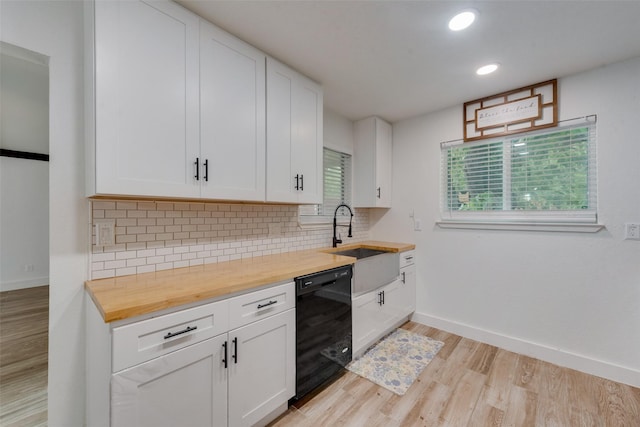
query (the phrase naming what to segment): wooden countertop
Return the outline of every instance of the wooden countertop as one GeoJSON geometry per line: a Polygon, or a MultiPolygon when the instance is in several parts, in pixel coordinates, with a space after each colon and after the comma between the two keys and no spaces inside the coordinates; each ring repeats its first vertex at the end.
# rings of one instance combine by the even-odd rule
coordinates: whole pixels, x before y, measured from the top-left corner
{"type": "Polygon", "coordinates": [[[376,250],[381,250],[389,252],[403,252],[415,249],[415,244],[397,243],[392,242],[376,241],[366,241],[347,245],[341,245],[336,248],[332,248],[318,249],[318,251],[326,253],[332,253],[351,249],[364,248],[376,250]]]}
{"type": "Polygon", "coordinates": [[[356,258],[330,254],[329,252],[361,247],[398,252],[414,249],[416,245],[373,241],[359,243],[332,248],[299,251],[226,262],[134,275],[87,281],[85,287],[106,322],[116,321],[186,304],[247,292],[258,287],[291,279],[300,276],[355,263],[356,258]]]}

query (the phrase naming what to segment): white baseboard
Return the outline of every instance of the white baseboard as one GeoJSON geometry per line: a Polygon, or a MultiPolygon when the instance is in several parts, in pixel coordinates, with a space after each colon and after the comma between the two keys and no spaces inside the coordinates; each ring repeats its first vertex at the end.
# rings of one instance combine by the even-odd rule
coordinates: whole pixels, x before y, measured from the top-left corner
{"type": "Polygon", "coordinates": [[[561,366],[604,378],[636,387],[640,387],[640,371],[581,355],[561,350],[540,344],[482,329],[469,325],[417,312],[412,315],[411,320],[424,325],[434,327],[445,331],[520,354],[532,357],[561,366]]]}
{"type": "Polygon", "coordinates": [[[9,281],[0,283],[0,290],[1,292],[17,290],[49,285],[49,277],[41,277],[39,278],[25,280],[9,281]]]}

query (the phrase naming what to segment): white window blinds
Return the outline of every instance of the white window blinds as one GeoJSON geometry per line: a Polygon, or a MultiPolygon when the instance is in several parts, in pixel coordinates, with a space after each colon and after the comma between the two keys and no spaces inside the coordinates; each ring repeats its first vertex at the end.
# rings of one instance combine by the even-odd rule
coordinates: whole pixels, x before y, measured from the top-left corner
{"type": "Polygon", "coordinates": [[[596,132],[595,115],[587,119],[571,120],[556,128],[526,133],[485,141],[467,143],[457,142],[443,143],[441,151],[442,185],[442,210],[443,220],[576,222],[596,222],[596,132]]]}
{"type": "MultiPolygon", "coordinates": [[[[332,216],[337,206],[342,203],[351,205],[351,185],[352,181],[351,160],[351,155],[326,148],[323,148],[323,182],[324,186],[323,203],[319,205],[300,206],[300,215],[332,216]]],[[[346,214],[349,214],[347,210],[346,214]]]]}

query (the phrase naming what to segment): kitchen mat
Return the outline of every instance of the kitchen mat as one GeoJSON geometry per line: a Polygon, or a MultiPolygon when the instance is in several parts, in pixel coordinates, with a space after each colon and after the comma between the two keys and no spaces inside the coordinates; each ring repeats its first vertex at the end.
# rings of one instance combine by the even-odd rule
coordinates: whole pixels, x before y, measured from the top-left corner
{"type": "Polygon", "coordinates": [[[399,395],[403,395],[423,370],[435,356],[445,343],[402,329],[397,329],[382,339],[367,351],[359,358],[348,364],[347,369],[399,395]]]}

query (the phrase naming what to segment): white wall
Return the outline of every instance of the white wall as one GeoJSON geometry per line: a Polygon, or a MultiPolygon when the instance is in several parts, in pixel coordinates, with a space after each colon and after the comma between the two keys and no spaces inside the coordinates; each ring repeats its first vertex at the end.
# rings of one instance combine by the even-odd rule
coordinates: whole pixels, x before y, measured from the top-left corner
{"type": "MultiPolygon", "coordinates": [[[[1,157],[0,165],[0,292],[48,284],[49,265],[48,162],[33,160],[1,157]]],[[[4,44],[0,46],[2,54],[0,61],[0,147],[12,150],[48,154],[49,86],[48,67],[41,56],[4,44]]]]}
{"type": "Polygon", "coordinates": [[[559,80],[560,120],[593,114],[598,114],[598,220],[607,228],[597,234],[439,229],[434,223],[439,220],[440,174],[439,142],[462,138],[462,105],[394,124],[393,208],[387,212],[376,212],[371,219],[371,234],[374,239],[409,241],[417,244],[417,320],[499,346],[640,387],[640,308],[640,241],[623,241],[624,222],[640,222],[640,142],[637,129],[640,110],[640,57],[559,80]],[[409,214],[413,210],[423,224],[423,231],[415,231],[409,214]]]}
{"type": "Polygon", "coordinates": [[[49,128],[50,238],[50,288],[48,425],[52,427],[74,427],[84,425],[84,373],[85,365],[83,301],[85,295],[83,284],[87,273],[89,205],[84,197],[83,95],[83,4],[78,1],[14,1],[2,0],[0,4],[0,40],[49,56],[50,102],[49,128]]]}
{"type": "Polygon", "coordinates": [[[323,113],[324,119],[323,130],[324,146],[331,149],[353,155],[354,140],[353,127],[353,122],[333,111],[325,107],[323,113]]]}
{"type": "Polygon", "coordinates": [[[45,285],[49,284],[49,214],[48,210],[49,188],[48,184],[49,166],[48,162],[34,160],[0,157],[0,291],[7,291],[45,285]]]}

